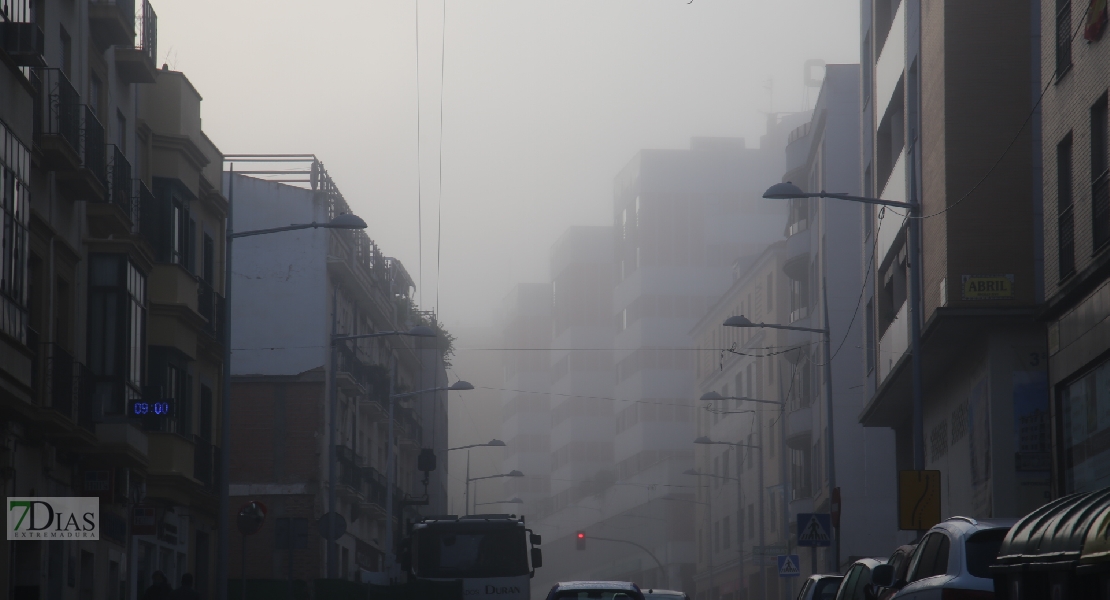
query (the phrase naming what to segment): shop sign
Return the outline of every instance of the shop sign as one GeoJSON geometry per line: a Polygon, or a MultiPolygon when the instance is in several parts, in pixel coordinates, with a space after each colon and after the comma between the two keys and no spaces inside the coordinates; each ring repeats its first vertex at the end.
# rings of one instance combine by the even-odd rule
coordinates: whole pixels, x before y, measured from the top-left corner
{"type": "Polygon", "coordinates": [[[1006,275],[962,275],[962,299],[967,300],[1014,299],[1014,274],[1006,275]]]}

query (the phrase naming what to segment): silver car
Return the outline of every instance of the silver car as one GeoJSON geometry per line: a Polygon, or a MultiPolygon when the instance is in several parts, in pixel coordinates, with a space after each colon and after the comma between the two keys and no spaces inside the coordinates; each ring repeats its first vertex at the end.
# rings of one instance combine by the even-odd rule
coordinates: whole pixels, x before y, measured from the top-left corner
{"type": "Polygon", "coordinates": [[[978,520],[966,517],[952,517],[930,529],[917,546],[911,558],[906,581],[894,581],[893,567],[884,565],[876,569],[872,576],[873,583],[885,587],[892,587],[898,590],[891,600],[989,600],[994,598],[994,583],[988,568],[996,559],[1001,543],[1016,519],[990,519],[978,520]]]}

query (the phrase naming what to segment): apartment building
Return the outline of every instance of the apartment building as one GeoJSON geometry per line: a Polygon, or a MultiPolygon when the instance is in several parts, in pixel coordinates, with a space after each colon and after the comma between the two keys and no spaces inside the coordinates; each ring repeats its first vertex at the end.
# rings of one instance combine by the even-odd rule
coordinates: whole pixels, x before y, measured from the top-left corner
{"type": "Polygon", "coordinates": [[[149,2],[10,0],[2,3],[4,83],[0,87],[5,173],[2,297],[0,424],[0,469],[7,496],[98,496],[101,504],[101,538],[98,542],[25,541],[5,543],[0,551],[0,583],[11,597],[91,598],[111,600],[137,597],[149,585],[151,572],[161,569],[176,584],[184,572],[195,574],[198,589],[213,594],[218,446],[213,441],[220,425],[222,259],[226,202],[217,189],[222,155],[200,128],[200,97],[182,73],[156,68],[157,16],[149,2]],[[173,407],[168,416],[136,416],[135,408],[158,399],[173,407]]]}
{"type": "Polygon", "coordinates": [[[471,478],[506,475],[519,470],[521,477],[499,477],[470,483],[470,500],[473,508],[478,502],[518,498],[524,501],[524,505],[508,511],[503,505],[480,511],[472,508],[470,512],[520,512],[535,515],[551,496],[550,465],[551,406],[549,392],[551,379],[552,287],[551,283],[520,283],[515,285],[501,303],[501,348],[513,349],[502,353],[503,377],[501,387],[501,439],[508,445],[502,452],[501,473],[471,472],[471,478]]]}
{"type": "Polygon", "coordinates": [[[616,430],[613,395],[613,338],[615,331],[612,325],[613,231],[610,226],[575,226],[567,229],[551,247],[552,317],[550,401],[551,407],[550,454],[550,496],[537,513],[530,513],[529,518],[538,518],[535,528],[545,536],[545,545],[561,549],[544,555],[551,557],[537,576],[536,588],[544,589],[554,582],[587,575],[575,572],[574,555],[566,551],[575,544],[575,534],[603,518],[597,502],[599,496],[615,479],[613,441],[616,430]]]}
{"type": "Polygon", "coordinates": [[[1023,461],[1034,461],[1038,469],[1045,469],[1045,440],[1053,441],[1053,497],[1107,487],[1110,481],[1104,465],[1110,464],[1103,440],[1110,424],[1094,414],[1110,406],[1110,390],[1105,383],[1110,375],[1110,329],[1107,322],[1110,269],[1110,196],[1108,184],[1108,152],[1107,93],[1110,77],[1105,67],[1110,57],[1110,43],[1106,39],[1106,7],[1095,2],[1041,1],[1041,77],[1046,89],[1042,103],[1044,173],[1043,184],[1045,306],[1041,315],[1048,327],[1048,383],[1052,401],[1048,419],[1040,405],[1025,407],[1015,418],[1016,451],[1023,461]]]}
{"type": "Polygon", "coordinates": [[[1036,319],[1037,306],[1044,298],[1043,246],[1039,239],[1042,215],[1040,114],[1034,110],[1042,88],[1040,68],[1034,66],[1041,29],[1039,8],[1028,6],[999,12],[993,4],[952,1],[925,4],[919,0],[867,0],[861,4],[862,112],[861,166],[863,195],[921,203],[921,219],[906,219],[901,210],[866,210],[865,227],[878,246],[869,274],[876,287],[863,301],[869,316],[864,335],[867,401],[859,417],[864,426],[894,428],[897,469],[913,469],[911,318],[921,325],[924,468],[942,471],[942,516],[1017,517],[1042,504],[1049,496],[1048,444],[1022,441],[1021,423],[1042,418],[1048,412],[1046,327],[1036,319]],[[906,246],[907,226],[921,229],[921,315],[909,312],[911,250],[906,246]]]}
{"type": "MultiPolygon", "coordinates": [[[[316,525],[329,510],[329,462],[333,427],[337,459],[335,508],[346,522],[346,533],[339,538],[336,558],[341,579],[383,581],[390,568],[388,520],[392,519],[393,552],[402,536],[405,520],[424,512],[440,514],[446,511],[446,391],[432,391],[393,401],[394,485],[392,507],[388,501],[389,413],[390,395],[447,387],[441,339],[387,336],[339,342],[331,362],[331,336],[408,330],[419,324],[437,328],[434,314],[418,311],[412,299],[415,285],[400,261],[385,256],[362,230],[307,229],[241,238],[233,249],[234,289],[231,311],[233,320],[231,509],[251,500],[262,501],[270,511],[261,531],[247,539],[247,579],[310,580],[327,576],[327,544],[316,525]],[[437,468],[422,474],[419,459],[431,451],[438,459],[437,468]],[[336,404],[334,424],[328,405],[336,404]]],[[[228,159],[235,169],[224,178],[233,207],[234,230],[240,232],[309,223],[325,223],[351,209],[319,160],[311,155],[273,157],[237,155],[228,159]]],[[[238,579],[242,538],[233,536],[230,573],[238,579]]]]}
{"type": "Polygon", "coordinates": [[[808,354],[814,344],[788,340],[789,333],[781,330],[724,328],[721,324],[729,317],[742,314],[755,322],[789,323],[792,286],[783,269],[788,257],[788,243],[784,240],[769,245],[760,255],[739,258],[733,265],[733,284],[690,332],[697,346],[695,398],[712,391],[726,399],[698,403],[695,419],[694,471],[686,480],[695,487],[692,524],[696,531],[695,596],[698,600],[748,598],[784,598],[790,581],[781,582],[774,567],[776,555],[786,553],[790,546],[789,505],[794,494],[801,497],[812,488],[804,472],[788,473],[785,412],[812,404],[811,380],[799,373],[808,367],[808,354]],[[753,398],[762,402],[740,401],[735,398],[753,398]],[[792,473],[799,481],[789,486],[792,473]]]}

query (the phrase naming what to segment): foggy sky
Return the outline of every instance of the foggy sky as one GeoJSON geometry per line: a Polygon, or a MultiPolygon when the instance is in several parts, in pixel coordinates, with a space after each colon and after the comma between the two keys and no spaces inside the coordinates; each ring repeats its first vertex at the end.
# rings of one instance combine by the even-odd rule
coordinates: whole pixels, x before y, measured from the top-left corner
{"type": "MultiPolygon", "coordinates": [[[[639,148],[686,148],[691,136],[741,136],[755,147],[769,111],[799,111],[803,105],[802,64],[812,57],[835,63],[858,63],[858,0],[614,0],[448,0],[446,8],[446,49],[444,77],[441,318],[448,327],[488,324],[512,282],[547,280],[549,246],[568,225],[611,224],[613,178],[639,148]],[[764,84],[773,78],[773,99],[764,84]]],[[[417,63],[414,1],[161,0],[153,4],[159,16],[159,62],[186,73],[203,97],[202,112],[204,130],[225,153],[316,153],[386,255],[399,257],[416,280],[419,276],[417,209],[417,63]]],[[[439,152],[442,1],[419,2],[422,205],[423,209],[423,307],[435,308],[439,152]]]]}

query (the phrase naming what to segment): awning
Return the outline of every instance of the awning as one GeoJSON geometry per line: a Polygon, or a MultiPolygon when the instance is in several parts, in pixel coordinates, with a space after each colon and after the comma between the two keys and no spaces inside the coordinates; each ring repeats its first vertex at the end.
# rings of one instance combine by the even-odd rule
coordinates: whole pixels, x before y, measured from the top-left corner
{"type": "Polygon", "coordinates": [[[1065,570],[1074,568],[1081,562],[1101,563],[1110,561],[1110,545],[1105,538],[1107,520],[1110,516],[1110,487],[1096,492],[1080,493],[1063,497],[1041,507],[1021,519],[1010,529],[1001,546],[995,563],[990,570],[995,575],[1028,570],[1036,571],[1065,570]],[[1087,549],[1091,534],[1103,534],[1101,545],[1093,544],[1087,549]]]}

